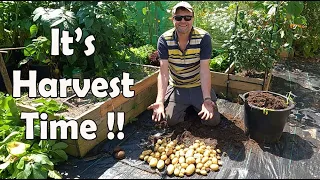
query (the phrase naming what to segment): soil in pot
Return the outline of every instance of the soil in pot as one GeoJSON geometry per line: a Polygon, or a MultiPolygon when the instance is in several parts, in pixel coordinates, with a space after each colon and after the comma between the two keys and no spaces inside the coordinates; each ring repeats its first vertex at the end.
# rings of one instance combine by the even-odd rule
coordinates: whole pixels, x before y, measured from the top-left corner
{"type": "Polygon", "coordinates": [[[245,101],[245,116],[246,134],[250,136],[250,138],[260,143],[274,143],[278,142],[281,137],[283,130],[291,111],[294,107],[293,102],[283,95],[268,91],[252,91],[244,94],[243,97],[245,101]]]}
{"type": "Polygon", "coordinates": [[[263,108],[272,109],[284,109],[288,107],[288,106],[286,102],[282,97],[278,96],[265,92],[249,92],[248,99],[247,97],[248,104],[249,104],[263,108]]]}

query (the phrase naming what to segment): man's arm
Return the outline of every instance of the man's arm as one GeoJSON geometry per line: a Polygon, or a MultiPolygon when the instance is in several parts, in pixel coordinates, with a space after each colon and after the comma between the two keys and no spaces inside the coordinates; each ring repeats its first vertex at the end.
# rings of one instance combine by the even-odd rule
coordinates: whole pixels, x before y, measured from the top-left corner
{"type": "Polygon", "coordinates": [[[208,98],[208,97],[211,98],[211,80],[210,65],[209,67],[212,51],[211,36],[208,34],[206,34],[202,40],[200,46],[201,46],[200,57],[200,72],[201,86],[203,94],[203,99],[208,98]]]}
{"type": "Polygon", "coordinates": [[[156,103],[160,102],[164,103],[164,99],[166,91],[168,84],[169,71],[168,70],[168,60],[160,60],[160,72],[159,72],[157,80],[158,80],[157,85],[158,85],[157,88],[158,88],[157,95],[156,103]]]}
{"type": "Polygon", "coordinates": [[[200,63],[200,72],[201,86],[203,95],[203,99],[210,97],[211,99],[211,93],[210,95],[211,89],[211,75],[209,65],[210,60],[209,59],[207,60],[201,60],[200,63]]]}

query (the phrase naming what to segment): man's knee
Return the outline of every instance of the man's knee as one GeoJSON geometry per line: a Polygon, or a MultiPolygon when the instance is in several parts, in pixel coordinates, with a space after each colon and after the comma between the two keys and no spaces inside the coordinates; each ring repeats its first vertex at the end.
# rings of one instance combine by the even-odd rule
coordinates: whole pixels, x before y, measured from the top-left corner
{"type": "Polygon", "coordinates": [[[177,104],[173,103],[169,103],[167,107],[166,108],[166,113],[167,125],[169,126],[173,126],[181,122],[183,122],[186,114],[185,109],[185,107],[182,107],[177,104]]]}

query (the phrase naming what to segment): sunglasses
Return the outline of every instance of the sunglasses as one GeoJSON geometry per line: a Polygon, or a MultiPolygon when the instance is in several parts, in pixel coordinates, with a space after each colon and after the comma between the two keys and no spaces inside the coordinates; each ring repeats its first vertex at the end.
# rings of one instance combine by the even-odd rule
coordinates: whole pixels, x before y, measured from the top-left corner
{"type": "Polygon", "coordinates": [[[174,16],[174,18],[176,21],[180,21],[184,18],[185,21],[190,21],[191,20],[193,16],[185,15],[187,16],[174,16]]]}

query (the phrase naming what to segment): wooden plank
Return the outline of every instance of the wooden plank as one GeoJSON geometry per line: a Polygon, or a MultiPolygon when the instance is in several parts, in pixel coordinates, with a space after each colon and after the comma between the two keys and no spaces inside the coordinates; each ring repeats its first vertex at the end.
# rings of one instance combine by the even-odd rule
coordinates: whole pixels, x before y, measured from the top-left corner
{"type": "MultiPolygon", "coordinates": [[[[232,89],[237,89],[249,91],[254,90],[260,90],[262,89],[262,81],[264,80],[259,80],[254,78],[250,78],[232,75],[230,75],[230,79],[236,79],[241,81],[238,81],[229,80],[229,88],[232,89]],[[254,83],[260,83],[261,85],[255,84],[251,84],[254,83]],[[248,81],[249,82],[246,82],[244,81],[248,81]]],[[[212,73],[211,80],[212,85],[227,87],[227,83],[228,79],[227,74],[215,72],[210,72],[212,73]]]]}
{"type": "MultiPolygon", "coordinates": [[[[96,134],[96,138],[92,140],[87,140],[80,136],[79,135],[79,139],[77,141],[77,145],[79,149],[80,154],[78,155],[81,157],[85,156],[89,151],[101,142],[106,139],[107,139],[107,134],[109,131],[107,126],[103,124],[100,124],[97,129],[96,134]]],[[[106,120],[106,116],[104,119],[106,120]]]]}
{"type": "MultiPolygon", "coordinates": [[[[220,86],[226,85],[226,83],[228,79],[228,74],[217,72],[215,72],[211,71],[211,73],[212,83],[218,85],[222,85],[220,86]]],[[[229,75],[229,79],[233,81],[245,82],[255,84],[261,84],[262,86],[263,80],[263,79],[258,78],[254,78],[246,77],[230,74],[229,75]]]]}
{"type": "MultiPolygon", "coordinates": [[[[101,105],[101,110],[100,114],[102,115],[108,113],[106,112],[112,111],[119,106],[125,102],[129,101],[131,99],[129,98],[125,98],[122,94],[117,97],[116,98],[107,100],[104,104],[101,105]]],[[[136,91],[135,92],[135,94],[138,94],[142,91],[147,88],[151,85],[157,82],[157,78],[159,71],[158,71],[153,74],[149,76],[142,81],[137,82],[130,90],[136,91]]]]}
{"type": "Polygon", "coordinates": [[[7,70],[5,63],[2,56],[2,53],[0,53],[0,71],[3,78],[4,83],[7,91],[11,96],[13,92],[12,88],[12,84],[9,76],[7,70]]]}
{"type": "Polygon", "coordinates": [[[1,48],[0,51],[5,51],[14,50],[18,50],[25,49],[25,47],[18,47],[14,48],[1,48]]]}

